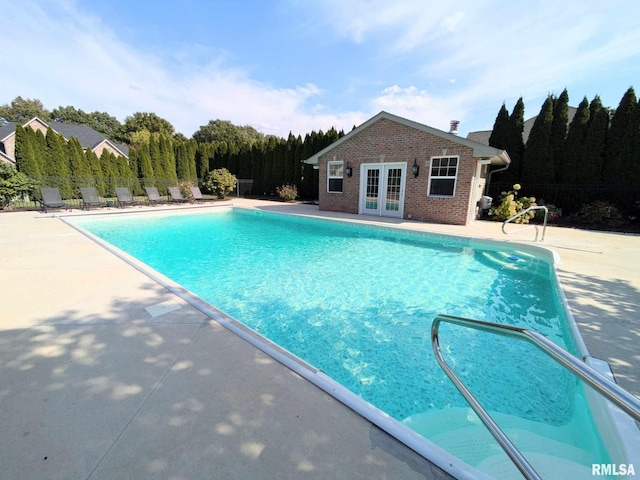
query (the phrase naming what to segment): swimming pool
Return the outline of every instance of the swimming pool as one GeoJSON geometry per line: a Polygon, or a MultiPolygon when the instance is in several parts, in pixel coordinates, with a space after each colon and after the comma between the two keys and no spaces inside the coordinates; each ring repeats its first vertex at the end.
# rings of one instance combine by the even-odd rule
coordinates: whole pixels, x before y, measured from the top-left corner
{"type": "MultiPolygon", "coordinates": [[[[486,464],[499,450],[483,427],[469,431],[478,425],[464,401],[434,361],[430,343],[430,323],[437,314],[444,313],[534,328],[572,353],[579,353],[565,315],[549,258],[496,243],[483,244],[460,238],[366,227],[338,222],[231,209],[208,215],[124,215],[74,220],[77,224],[137,258],[327,374],[341,384],[396,419],[404,422],[472,465],[493,473],[497,470],[486,464]],[[476,445],[459,448],[462,431],[466,440],[477,437],[476,445]]],[[[580,466],[611,462],[596,433],[580,383],[536,351],[486,334],[443,326],[441,336],[449,360],[490,411],[498,413],[513,430],[533,429],[526,442],[550,437],[547,450],[562,444],[580,466]]]]}

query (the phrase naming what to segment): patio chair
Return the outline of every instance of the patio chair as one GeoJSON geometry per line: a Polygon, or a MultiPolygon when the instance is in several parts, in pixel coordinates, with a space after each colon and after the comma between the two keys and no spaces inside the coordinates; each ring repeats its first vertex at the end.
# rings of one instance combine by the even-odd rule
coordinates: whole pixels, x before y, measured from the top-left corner
{"type": "Polygon", "coordinates": [[[147,194],[148,200],[148,204],[151,205],[157,204],[163,202],[159,194],[157,187],[145,187],[145,190],[147,194]]]}
{"type": "Polygon", "coordinates": [[[178,187],[172,186],[174,187],[168,187],[168,191],[170,195],[170,201],[174,202],[181,203],[189,202],[189,199],[183,197],[178,187]]]}
{"type": "Polygon", "coordinates": [[[97,191],[95,187],[80,187],[80,191],[82,198],[82,209],[87,210],[91,207],[106,207],[108,203],[100,200],[97,191]]]}
{"type": "Polygon", "coordinates": [[[130,190],[126,187],[116,187],[115,189],[117,198],[116,207],[123,208],[128,205],[132,206],[136,205],[140,205],[140,202],[134,200],[133,196],[130,190]]]}
{"type": "Polygon", "coordinates": [[[40,187],[41,199],[36,199],[40,204],[42,212],[47,213],[49,209],[61,209],[70,210],[69,205],[61,199],[60,190],[56,187],[40,187]]]}
{"type": "Polygon", "coordinates": [[[197,186],[191,186],[190,189],[192,196],[193,200],[197,202],[200,202],[207,201],[207,199],[203,197],[202,193],[199,187],[197,186]]]}

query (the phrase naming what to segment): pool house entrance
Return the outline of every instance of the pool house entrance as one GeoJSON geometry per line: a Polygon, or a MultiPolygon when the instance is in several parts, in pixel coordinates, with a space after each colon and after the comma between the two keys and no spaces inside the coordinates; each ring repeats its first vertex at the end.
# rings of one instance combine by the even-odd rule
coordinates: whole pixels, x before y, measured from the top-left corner
{"type": "Polygon", "coordinates": [[[406,162],[401,162],[391,163],[361,164],[361,179],[359,205],[359,214],[365,214],[402,218],[403,212],[406,177],[406,162]]]}

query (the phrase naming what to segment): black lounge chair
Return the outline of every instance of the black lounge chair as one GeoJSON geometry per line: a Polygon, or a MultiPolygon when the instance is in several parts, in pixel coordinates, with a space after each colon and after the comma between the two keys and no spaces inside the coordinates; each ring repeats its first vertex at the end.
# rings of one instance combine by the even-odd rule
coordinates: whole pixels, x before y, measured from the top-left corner
{"type": "Polygon", "coordinates": [[[100,200],[97,191],[95,187],[80,187],[80,191],[82,198],[82,209],[87,210],[91,207],[106,207],[108,203],[100,200]]]}
{"type": "Polygon", "coordinates": [[[41,187],[40,190],[41,195],[41,199],[37,199],[41,206],[41,212],[47,213],[49,209],[62,209],[69,210],[67,203],[62,200],[59,189],[56,187],[41,187]]]}
{"type": "Polygon", "coordinates": [[[203,197],[202,193],[199,187],[197,186],[191,186],[190,189],[192,196],[193,200],[197,202],[207,201],[207,199],[203,197]]]}
{"type": "Polygon", "coordinates": [[[134,200],[133,196],[130,190],[126,187],[117,187],[115,188],[117,199],[116,206],[120,208],[125,208],[123,207],[128,206],[140,205],[140,202],[134,200]]]}
{"type": "Polygon", "coordinates": [[[173,186],[175,187],[168,187],[168,191],[170,195],[170,200],[173,202],[182,203],[189,202],[189,199],[183,197],[179,189],[180,188],[173,186]]]}
{"type": "Polygon", "coordinates": [[[145,190],[147,194],[148,200],[149,205],[153,205],[155,204],[162,203],[163,201],[160,196],[157,187],[145,187],[145,190]]]}

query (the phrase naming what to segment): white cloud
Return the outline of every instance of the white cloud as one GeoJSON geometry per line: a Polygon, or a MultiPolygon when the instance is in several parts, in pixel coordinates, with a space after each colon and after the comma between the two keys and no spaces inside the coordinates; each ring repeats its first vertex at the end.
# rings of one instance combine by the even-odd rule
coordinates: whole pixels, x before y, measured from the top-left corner
{"type": "Polygon", "coordinates": [[[448,131],[450,120],[459,119],[466,109],[454,98],[445,98],[434,96],[425,90],[421,90],[414,86],[402,87],[395,85],[383,90],[372,102],[376,110],[384,110],[396,115],[420,122],[439,129],[448,131]]]}
{"type": "Polygon", "coordinates": [[[34,2],[2,2],[3,14],[12,21],[0,31],[0,42],[3,46],[3,63],[8,67],[2,71],[3,103],[8,103],[17,96],[40,99],[48,109],[69,105],[88,111],[105,111],[121,120],[138,111],[153,112],[170,121],[178,131],[188,136],[210,120],[220,118],[242,125],[251,125],[263,132],[285,136],[292,130],[294,134],[302,134],[322,128],[351,128],[353,121],[362,122],[362,114],[355,112],[343,115],[318,113],[306,103],[323,93],[316,85],[273,86],[251,79],[244,69],[225,67],[221,58],[214,58],[205,67],[189,62],[189,53],[172,58],[173,63],[183,62],[180,68],[170,68],[162,59],[137,50],[122,41],[98,18],[79,11],[72,2],[65,2],[58,7],[34,2]]]}
{"type": "MultiPolygon", "coordinates": [[[[413,65],[410,83],[421,89],[428,88],[429,95],[420,94],[415,99],[419,106],[427,97],[431,104],[452,105],[453,110],[463,104],[470,110],[476,105],[492,102],[496,110],[505,99],[516,100],[519,96],[542,100],[550,92],[556,93],[575,84],[591,84],[596,92],[602,92],[616,83],[620,97],[635,78],[624,78],[621,72],[638,71],[628,66],[630,61],[640,65],[640,31],[637,27],[637,19],[640,14],[640,3],[634,0],[604,2],[593,0],[570,0],[566,2],[514,2],[502,0],[489,0],[473,2],[427,2],[423,0],[369,1],[319,0],[313,4],[315,16],[339,38],[348,39],[364,47],[378,48],[378,64],[413,65]]],[[[377,103],[389,102],[410,112],[415,109],[398,100],[398,94],[390,95],[386,93],[373,101],[377,103]]],[[[402,85],[403,79],[397,76],[387,83],[402,85]]],[[[579,98],[589,92],[576,91],[572,94],[579,98]]]]}

